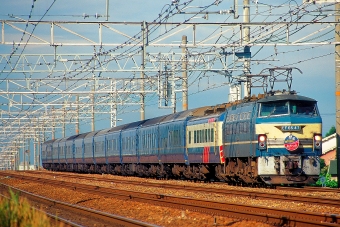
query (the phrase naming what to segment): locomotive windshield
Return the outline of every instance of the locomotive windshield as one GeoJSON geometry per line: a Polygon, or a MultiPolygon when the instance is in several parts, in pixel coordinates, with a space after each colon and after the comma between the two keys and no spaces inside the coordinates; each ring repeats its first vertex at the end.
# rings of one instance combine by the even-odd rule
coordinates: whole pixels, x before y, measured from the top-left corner
{"type": "Polygon", "coordinates": [[[261,105],[259,115],[261,117],[265,117],[278,115],[291,114],[306,115],[317,116],[318,114],[317,109],[316,102],[302,101],[275,101],[277,102],[273,102],[261,103],[261,105]]]}

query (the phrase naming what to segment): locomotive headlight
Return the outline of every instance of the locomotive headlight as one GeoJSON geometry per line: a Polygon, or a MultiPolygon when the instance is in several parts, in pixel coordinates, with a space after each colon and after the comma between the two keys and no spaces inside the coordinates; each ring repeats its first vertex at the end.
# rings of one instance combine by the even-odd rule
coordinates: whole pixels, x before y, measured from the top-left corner
{"type": "Polygon", "coordinates": [[[317,141],[321,141],[322,139],[321,135],[319,134],[315,134],[314,136],[314,140],[317,141]]]}
{"type": "Polygon", "coordinates": [[[258,135],[258,145],[260,150],[266,150],[267,148],[267,136],[265,134],[262,134],[258,135]]]}
{"type": "Polygon", "coordinates": [[[266,140],[266,135],[259,135],[259,139],[258,137],[259,142],[265,142],[266,140]]]}
{"type": "Polygon", "coordinates": [[[322,142],[322,138],[321,134],[314,134],[314,149],[320,149],[321,147],[322,142]]]}

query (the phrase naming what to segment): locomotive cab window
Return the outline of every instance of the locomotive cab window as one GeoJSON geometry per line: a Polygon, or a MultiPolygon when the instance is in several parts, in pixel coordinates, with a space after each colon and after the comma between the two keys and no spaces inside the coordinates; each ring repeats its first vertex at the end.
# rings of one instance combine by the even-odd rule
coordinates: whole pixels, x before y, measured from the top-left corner
{"type": "Polygon", "coordinates": [[[286,114],[288,114],[288,102],[286,101],[279,101],[275,102],[261,103],[260,112],[260,116],[262,117],[286,114]]]}
{"type": "Polygon", "coordinates": [[[280,115],[289,114],[310,115],[316,116],[318,115],[316,103],[315,102],[301,101],[277,101],[275,102],[261,103],[259,115],[261,117],[266,117],[280,115]]]}
{"type": "Polygon", "coordinates": [[[307,115],[318,116],[318,113],[316,103],[312,102],[300,101],[290,101],[290,113],[292,114],[307,115]]]}

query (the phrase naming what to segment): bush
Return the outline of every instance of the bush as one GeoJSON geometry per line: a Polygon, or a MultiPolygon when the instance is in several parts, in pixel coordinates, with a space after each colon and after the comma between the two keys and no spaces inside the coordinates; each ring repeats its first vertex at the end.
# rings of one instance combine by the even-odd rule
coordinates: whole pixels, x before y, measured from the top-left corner
{"type": "Polygon", "coordinates": [[[0,226],[3,227],[47,227],[51,226],[49,219],[45,214],[38,211],[31,207],[27,200],[23,198],[19,198],[19,196],[10,191],[10,200],[4,198],[0,198],[0,226]]]}
{"type": "Polygon", "coordinates": [[[338,186],[338,182],[334,180],[331,179],[331,175],[329,174],[325,174],[327,175],[320,175],[320,176],[317,182],[316,181],[316,186],[322,186],[321,180],[320,182],[321,177],[325,177],[326,178],[325,185],[327,187],[333,188],[337,188],[338,186]]]}

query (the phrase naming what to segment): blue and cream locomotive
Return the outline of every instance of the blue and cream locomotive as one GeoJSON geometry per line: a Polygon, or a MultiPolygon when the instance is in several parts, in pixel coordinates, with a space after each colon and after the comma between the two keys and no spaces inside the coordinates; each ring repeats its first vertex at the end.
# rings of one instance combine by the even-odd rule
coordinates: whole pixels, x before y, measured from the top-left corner
{"type": "Polygon", "coordinates": [[[304,184],[313,183],[318,179],[320,171],[319,157],[321,153],[321,139],[322,121],[317,106],[317,100],[298,95],[294,92],[282,92],[256,96],[241,101],[213,106],[203,107],[131,123],[108,129],[81,134],[65,138],[47,141],[42,144],[42,160],[44,168],[49,170],[117,174],[149,177],[172,178],[180,178],[196,180],[220,180],[235,184],[254,184],[263,183],[271,185],[286,184],[304,184]]]}

